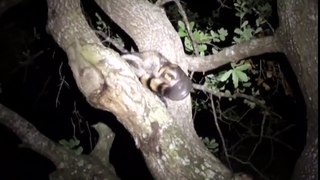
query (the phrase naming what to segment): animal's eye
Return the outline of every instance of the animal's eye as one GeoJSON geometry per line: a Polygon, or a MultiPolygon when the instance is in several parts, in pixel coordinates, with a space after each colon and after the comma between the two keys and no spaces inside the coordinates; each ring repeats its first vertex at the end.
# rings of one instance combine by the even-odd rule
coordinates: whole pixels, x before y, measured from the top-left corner
{"type": "Polygon", "coordinates": [[[165,79],[170,81],[176,79],[176,73],[173,71],[169,71],[165,73],[164,72],[164,77],[165,79]]]}

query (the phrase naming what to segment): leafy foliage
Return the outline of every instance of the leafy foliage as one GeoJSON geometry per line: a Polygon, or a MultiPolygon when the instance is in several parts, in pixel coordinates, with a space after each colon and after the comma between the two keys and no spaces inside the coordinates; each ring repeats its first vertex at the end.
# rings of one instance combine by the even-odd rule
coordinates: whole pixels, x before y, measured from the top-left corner
{"type": "Polygon", "coordinates": [[[196,111],[207,110],[208,108],[207,104],[203,101],[199,101],[193,100],[193,101],[192,105],[194,110],[196,111]]]}
{"type": "MultiPolygon", "coordinates": [[[[194,22],[190,22],[189,26],[193,35],[198,46],[198,50],[201,56],[204,56],[206,51],[207,51],[208,47],[207,45],[212,45],[212,43],[217,42],[225,41],[226,37],[228,34],[227,30],[223,28],[221,28],[217,31],[209,30],[211,31],[201,31],[195,28],[195,24],[194,22]]],[[[185,25],[183,21],[178,21],[178,33],[181,38],[183,38],[183,41],[185,46],[185,50],[188,52],[193,52],[194,50],[193,46],[192,45],[191,39],[188,33],[185,25]]],[[[218,52],[219,49],[217,47],[213,47],[209,52],[214,54],[218,52]]]]}
{"type": "Polygon", "coordinates": [[[60,144],[66,148],[72,150],[75,154],[79,155],[83,152],[83,148],[80,145],[80,140],[79,140],[75,138],[72,138],[68,140],[68,141],[64,139],[60,140],[59,143],[60,144]]]}
{"type": "Polygon", "coordinates": [[[239,82],[244,83],[248,82],[249,78],[245,72],[244,71],[248,70],[252,66],[248,63],[245,63],[245,61],[240,61],[240,63],[239,64],[233,63],[231,63],[231,67],[233,68],[225,72],[221,73],[221,75],[219,79],[222,82],[224,82],[228,80],[231,75],[232,75],[232,81],[235,89],[236,88],[239,86],[239,82]]]}
{"type": "Polygon", "coordinates": [[[247,41],[256,37],[263,31],[263,25],[267,23],[267,18],[271,15],[271,11],[272,9],[270,3],[267,1],[261,0],[257,1],[253,0],[237,0],[234,4],[235,10],[238,12],[235,14],[240,20],[240,27],[236,28],[235,27],[234,33],[237,35],[233,37],[234,43],[239,43],[243,41],[247,41]],[[254,14],[252,13],[256,13],[259,17],[255,18],[255,23],[251,25],[249,22],[250,15],[254,14]]]}
{"type": "Polygon", "coordinates": [[[211,153],[213,153],[213,154],[218,152],[219,150],[219,145],[216,141],[215,139],[211,139],[211,140],[208,138],[206,137],[202,139],[203,143],[204,143],[211,153]]]}
{"type": "MultiPolygon", "coordinates": [[[[274,95],[279,93],[279,84],[286,90],[286,84],[278,64],[270,63],[262,59],[255,58],[242,60],[237,63],[230,63],[230,65],[222,67],[219,71],[214,71],[210,72],[204,76],[205,81],[199,90],[204,90],[207,98],[199,98],[193,101],[194,116],[202,111],[210,111],[213,115],[215,125],[225,127],[219,133],[221,142],[221,148],[215,139],[210,140],[206,136],[203,140],[204,143],[212,153],[222,152],[219,158],[228,162],[230,158],[242,164],[250,164],[253,157],[260,142],[254,145],[255,147],[251,149],[251,154],[244,154],[240,153],[246,144],[247,139],[254,139],[258,137],[262,139],[268,139],[268,137],[273,137],[280,131],[275,131],[276,127],[279,128],[283,125],[282,117],[274,112],[268,103],[272,99],[274,95]],[[210,98],[212,95],[217,97],[216,101],[210,98]]],[[[217,23],[211,19],[217,18],[219,14],[213,13],[212,17],[207,18],[207,23],[196,19],[200,16],[196,13],[193,13],[187,9],[191,34],[195,42],[192,42],[185,23],[180,20],[176,20],[177,24],[178,33],[183,42],[186,52],[191,53],[195,52],[195,46],[201,56],[219,53],[218,52],[222,49],[221,45],[228,46],[261,37],[273,31],[273,29],[268,20],[271,15],[272,9],[270,4],[271,0],[233,0],[233,7],[235,11],[234,16],[239,19],[239,24],[234,26],[232,30],[221,27],[217,27],[217,23]]],[[[255,171],[259,171],[257,167],[250,166],[255,171]]],[[[272,142],[279,142],[279,139],[274,138],[272,142]]],[[[284,131],[289,129],[293,126],[289,125],[284,131]]],[[[180,16],[172,16],[176,19],[180,16]]],[[[220,8],[217,12],[222,10],[224,8],[220,8]]]]}

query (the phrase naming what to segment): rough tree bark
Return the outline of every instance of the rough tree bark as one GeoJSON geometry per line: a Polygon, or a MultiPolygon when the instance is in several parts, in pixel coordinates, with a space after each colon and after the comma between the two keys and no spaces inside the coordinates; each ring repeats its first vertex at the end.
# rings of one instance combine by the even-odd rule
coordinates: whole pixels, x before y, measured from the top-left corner
{"type": "Polygon", "coordinates": [[[286,55],[295,73],[306,103],[307,113],[307,128],[306,145],[297,163],[293,174],[292,179],[297,180],[307,179],[310,180],[314,180],[318,179],[318,0],[278,0],[278,10],[280,27],[277,31],[276,35],[281,43],[283,51],[286,55]]]}
{"type": "MultiPolygon", "coordinates": [[[[150,170],[156,179],[232,179],[233,175],[227,168],[206,149],[194,131],[191,115],[191,104],[190,97],[178,102],[167,100],[167,107],[153,94],[142,86],[126,62],[113,50],[103,46],[86,21],[80,6],[80,0],[48,0],[48,31],[59,45],[67,54],[72,72],[79,88],[92,106],[113,113],[131,134],[135,140],[137,146],[142,152],[150,170]]],[[[188,56],[184,54],[183,47],[179,37],[169,21],[163,9],[146,1],[140,0],[96,0],[97,3],[111,19],[123,29],[134,41],[140,51],[154,50],[160,52],[171,61],[180,65],[184,71],[205,71],[216,68],[226,63],[238,61],[243,58],[268,52],[285,52],[296,73],[306,101],[308,114],[308,128],[307,143],[303,153],[297,164],[293,178],[298,179],[318,179],[317,162],[318,151],[317,147],[318,121],[318,98],[317,94],[318,88],[317,66],[318,62],[317,43],[317,24],[318,16],[317,1],[306,2],[298,1],[279,1],[280,27],[277,31],[275,36],[263,38],[244,43],[227,48],[217,54],[203,58],[188,56]]],[[[113,134],[104,128],[97,128],[100,136],[98,147],[89,157],[74,157],[70,154],[71,160],[58,158],[62,154],[68,157],[68,153],[58,147],[48,139],[44,138],[32,125],[27,123],[9,110],[0,105],[0,122],[15,132],[28,146],[52,160],[57,167],[56,179],[70,178],[72,175],[76,178],[88,179],[94,177],[104,179],[115,179],[112,168],[102,172],[108,159],[97,160],[97,156],[101,150],[105,152],[109,150],[110,145],[105,145],[100,140],[106,133],[113,134]],[[100,169],[92,174],[88,173],[89,164],[97,161],[94,167],[100,169]],[[57,148],[59,153],[45,149],[57,148]],[[82,168],[84,162],[88,164],[82,168]],[[73,174],[76,170],[78,175],[73,174]],[[82,158],[86,161],[78,160],[82,158]]],[[[102,138],[106,142],[110,144],[110,140],[102,138]]],[[[241,179],[240,176],[233,179],[241,179]]]]}
{"type": "MultiPolygon", "coordinates": [[[[61,1],[48,1],[48,30],[56,41],[68,55],[69,63],[78,86],[92,106],[112,112],[131,134],[135,140],[137,146],[142,152],[150,170],[156,179],[203,179],[207,178],[220,179],[231,179],[232,174],[226,167],[207,150],[195,132],[191,117],[191,102],[190,97],[178,102],[167,100],[167,107],[153,94],[142,86],[125,61],[121,59],[119,55],[109,48],[104,47],[87,23],[81,11],[79,0],[61,1]]],[[[97,1],[101,8],[121,27],[131,36],[140,51],[155,50],[161,52],[165,57],[178,64],[186,71],[187,64],[184,60],[184,54],[182,45],[178,35],[167,18],[164,10],[146,1],[115,0],[113,1],[97,1]]]]}
{"type": "MultiPolygon", "coordinates": [[[[301,87],[308,86],[303,93],[306,101],[309,122],[308,127],[307,142],[305,150],[298,163],[293,177],[299,179],[309,177],[310,179],[317,178],[317,138],[318,101],[317,90],[317,69],[311,67],[317,67],[317,41],[311,41],[317,38],[317,2],[289,1],[279,1],[278,5],[278,9],[280,20],[280,28],[278,29],[275,37],[281,37],[276,40],[272,39],[262,39],[263,48],[255,52],[258,47],[257,42],[250,44],[245,51],[230,48],[225,51],[220,53],[224,58],[229,57],[222,62],[236,61],[242,58],[241,53],[251,57],[257,53],[281,51],[286,54],[296,73],[301,87]],[[310,53],[310,46],[305,46],[305,44],[311,44],[312,49],[310,53]],[[237,54],[233,56],[229,59],[230,54],[237,54]],[[311,11],[302,11],[307,9],[311,11]]],[[[151,129],[150,137],[137,136],[137,129],[132,129],[132,124],[127,124],[125,118],[119,119],[133,135],[145,156],[147,163],[155,176],[159,178],[168,178],[169,172],[158,170],[174,167],[179,173],[171,173],[172,177],[189,178],[202,177],[197,175],[196,171],[190,171],[186,172],[184,166],[186,162],[171,156],[173,152],[179,152],[180,155],[187,153],[180,149],[189,145],[198,148],[188,149],[188,156],[193,157],[194,162],[204,158],[205,151],[199,140],[194,138],[196,135],[192,126],[191,119],[190,100],[188,99],[181,102],[169,102],[168,109],[169,115],[167,120],[149,120],[149,130],[151,129]],[[167,151],[169,146],[178,138],[183,138],[183,145],[172,151],[167,151]],[[166,157],[164,161],[155,163],[161,156],[166,157]],[[203,155],[195,157],[196,151],[204,153],[203,155]],[[153,150],[148,144],[156,145],[157,149],[153,150]],[[172,118],[174,121],[168,120],[172,118]],[[200,148],[193,152],[191,151],[200,148]]],[[[140,51],[154,50],[158,51],[173,62],[178,64],[185,70],[189,67],[196,67],[191,65],[194,61],[194,58],[188,59],[183,52],[182,45],[178,36],[165,15],[164,10],[145,1],[132,1],[128,0],[114,1],[104,1],[96,0],[99,5],[113,21],[119,25],[135,42],[140,51]]],[[[213,167],[218,165],[212,162],[220,163],[213,158],[203,164],[211,163],[208,167],[213,167]]],[[[211,59],[211,62],[219,63],[219,57],[217,55],[213,57],[205,57],[211,59]]],[[[219,170],[223,170],[225,175],[230,173],[222,166],[219,166],[219,170]]],[[[187,163],[191,167],[202,167],[199,163],[193,164],[187,163]]],[[[209,173],[213,177],[217,179],[218,175],[214,173],[209,173]]],[[[231,177],[228,174],[225,178],[231,177]]],[[[141,126],[141,124],[136,124],[136,126],[141,126]]],[[[245,47],[244,43],[243,45],[239,47],[245,47]]]]}

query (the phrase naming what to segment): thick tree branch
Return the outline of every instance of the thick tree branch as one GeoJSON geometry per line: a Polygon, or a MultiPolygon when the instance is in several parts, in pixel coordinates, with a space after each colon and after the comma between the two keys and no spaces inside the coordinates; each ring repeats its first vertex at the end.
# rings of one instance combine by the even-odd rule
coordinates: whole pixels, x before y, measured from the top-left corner
{"type": "Polygon", "coordinates": [[[155,121],[152,109],[161,109],[165,119],[170,119],[165,112],[164,104],[152,93],[143,87],[129,67],[127,63],[121,59],[119,55],[112,50],[104,47],[94,33],[87,23],[82,13],[79,0],[71,0],[69,1],[48,1],[48,30],[56,41],[67,53],[69,60],[69,64],[72,70],[78,86],[91,105],[97,108],[111,112],[120,119],[126,128],[133,134],[134,138],[143,139],[141,133],[151,133],[150,122],[155,121]],[[143,111],[151,113],[144,116],[143,111]],[[149,104],[148,102],[154,102],[149,104]]]}
{"type": "MultiPolygon", "coordinates": [[[[79,0],[61,1],[48,1],[48,30],[56,41],[67,53],[70,65],[79,88],[93,106],[113,113],[131,134],[135,140],[137,147],[140,148],[151,171],[154,176],[159,179],[200,179],[206,178],[225,179],[231,179],[231,173],[224,165],[209,152],[195,133],[191,119],[191,108],[190,97],[183,101],[174,102],[166,101],[176,105],[171,107],[175,110],[176,114],[170,115],[162,102],[152,93],[141,85],[137,78],[130,69],[127,63],[122,60],[118,55],[110,49],[103,47],[97,39],[82,15],[79,0]]],[[[147,18],[142,21],[148,24],[149,17],[140,16],[137,14],[131,19],[127,15],[135,14],[137,10],[141,9],[152,14],[162,13],[162,16],[165,15],[161,10],[150,7],[147,1],[138,1],[114,0],[112,3],[112,12],[117,12],[118,8],[122,8],[122,15],[124,10],[129,10],[125,18],[131,22],[135,22],[143,17],[147,18]],[[156,11],[151,13],[149,8],[156,11]]],[[[139,33],[140,26],[135,25],[135,28],[139,33]]],[[[173,32],[166,32],[161,34],[170,34],[173,32]]],[[[149,37],[148,33],[143,36],[149,37]]],[[[160,26],[154,23],[153,26],[160,26]]],[[[104,1],[108,3],[111,1],[104,1]]],[[[159,40],[160,43],[164,41],[159,40]]]]}
{"type": "Polygon", "coordinates": [[[103,123],[100,122],[92,126],[98,132],[99,136],[98,142],[97,143],[94,148],[90,154],[91,155],[99,159],[104,163],[102,164],[108,164],[109,162],[109,156],[111,147],[114,140],[115,135],[109,127],[103,123]]]}
{"type": "MultiPolygon", "coordinates": [[[[111,19],[125,31],[134,41],[140,51],[147,51],[151,50],[159,52],[172,62],[178,64],[187,73],[187,65],[185,60],[185,56],[181,40],[176,31],[167,17],[164,10],[157,6],[145,0],[110,0],[106,1],[102,0],[96,0],[97,3],[111,19]]],[[[192,120],[190,96],[181,101],[173,101],[167,100],[167,108],[172,118],[179,123],[177,124],[182,127],[192,136],[195,134],[192,120]]]]}
{"type": "Polygon", "coordinates": [[[276,35],[281,43],[285,53],[295,73],[303,95],[307,109],[308,126],[307,127],[306,145],[299,159],[298,159],[292,179],[297,180],[303,179],[314,180],[318,179],[318,0],[301,1],[287,0],[278,0],[277,2],[278,7],[279,21],[280,26],[277,31],[276,35]]]}
{"type": "Polygon", "coordinates": [[[163,9],[145,0],[110,0],[106,1],[102,0],[96,0],[97,3],[112,20],[118,25],[133,39],[137,46],[140,51],[147,51],[151,50],[160,52],[162,54],[171,61],[180,65],[181,65],[184,70],[184,59],[180,59],[184,54],[183,47],[180,39],[176,31],[167,17],[163,9]]]}
{"type": "Polygon", "coordinates": [[[115,175],[110,164],[104,164],[97,158],[85,155],[77,155],[73,152],[57,144],[51,140],[46,137],[36,129],[33,125],[23,118],[14,112],[4,106],[0,103],[0,123],[6,126],[18,136],[23,142],[24,146],[28,147],[44,156],[52,161],[56,166],[58,171],[53,173],[55,176],[59,176],[59,171],[68,172],[68,177],[73,177],[74,172],[77,172],[77,176],[81,177],[84,179],[91,179],[94,177],[101,179],[118,179],[115,175]]]}
{"type": "Polygon", "coordinates": [[[267,53],[281,52],[281,47],[278,43],[276,38],[272,36],[268,36],[270,37],[266,37],[258,39],[254,39],[250,41],[235,45],[224,49],[215,55],[211,55],[203,57],[194,57],[188,56],[187,60],[188,62],[188,70],[192,71],[203,72],[214,69],[231,62],[236,62],[242,59],[267,53]]]}

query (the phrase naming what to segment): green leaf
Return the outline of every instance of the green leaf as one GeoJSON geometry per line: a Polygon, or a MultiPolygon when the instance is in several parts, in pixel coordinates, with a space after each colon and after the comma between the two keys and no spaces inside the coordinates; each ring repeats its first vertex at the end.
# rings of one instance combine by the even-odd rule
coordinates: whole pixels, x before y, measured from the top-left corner
{"type": "Polygon", "coordinates": [[[74,149],[74,151],[77,155],[81,155],[83,151],[83,148],[81,147],[77,147],[79,148],[74,149]]]}
{"type": "Polygon", "coordinates": [[[223,82],[225,82],[230,76],[233,71],[231,70],[228,71],[223,74],[222,75],[219,80],[223,82]]]}
{"type": "Polygon", "coordinates": [[[210,140],[206,137],[203,139],[202,140],[205,145],[210,151],[211,152],[213,153],[218,152],[219,149],[218,148],[219,144],[217,143],[215,139],[210,140]]]}
{"type": "Polygon", "coordinates": [[[198,48],[200,52],[203,52],[207,50],[207,45],[203,44],[199,44],[201,45],[198,45],[198,48]]]}
{"type": "Polygon", "coordinates": [[[243,103],[244,101],[244,104],[246,104],[252,109],[254,109],[256,105],[256,104],[252,102],[247,100],[248,99],[244,99],[243,103]]]}
{"type": "Polygon", "coordinates": [[[259,27],[261,24],[265,23],[265,20],[260,17],[258,17],[255,22],[257,27],[259,27]]]}
{"type": "Polygon", "coordinates": [[[214,54],[215,54],[219,52],[218,50],[217,50],[213,47],[211,50],[213,55],[214,54]]]}
{"type": "Polygon", "coordinates": [[[185,30],[180,29],[179,28],[178,33],[180,37],[185,37],[189,35],[184,31],[185,30]]]}
{"type": "Polygon", "coordinates": [[[189,23],[189,25],[192,32],[193,29],[195,24],[196,23],[192,21],[192,22],[189,23]]]}
{"type": "Polygon", "coordinates": [[[69,142],[73,142],[71,143],[74,147],[80,145],[80,140],[73,138],[69,140],[71,141],[69,142]]]}
{"type": "Polygon", "coordinates": [[[243,19],[246,14],[247,13],[241,12],[240,15],[240,19],[243,19]]]}
{"type": "Polygon", "coordinates": [[[220,35],[221,36],[222,35],[227,36],[228,35],[228,31],[226,29],[222,28],[221,27],[218,31],[218,32],[220,35]]]}
{"type": "Polygon", "coordinates": [[[219,38],[223,41],[225,41],[226,36],[228,35],[228,31],[223,28],[221,28],[218,30],[219,36],[219,38]]]}
{"type": "Polygon", "coordinates": [[[243,28],[248,25],[249,22],[247,20],[243,22],[240,27],[243,28]]]}
{"type": "Polygon", "coordinates": [[[232,79],[234,87],[237,88],[239,84],[239,78],[236,73],[236,71],[232,71],[232,79]]]}
{"type": "Polygon", "coordinates": [[[196,41],[196,42],[200,43],[204,40],[202,39],[205,39],[204,34],[203,32],[196,30],[198,31],[193,32],[195,33],[193,34],[196,41]]]}
{"type": "Polygon", "coordinates": [[[247,87],[251,87],[252,84],[249,82],[247,82],[242,84],[244,85],[242,86],[247,87]]]}
{"type": "Polygon", "coordinates": [[[219,34],[212,30],[210,30],[210,33],[211,37],[210,37],[213,42],[220,42],[219,34]]]}
{"type": "Polygon", "coordinates": [[[228,90],[227,90],[224,92],[225,96],[230,97],[232,96],[231,92],[228,90]]]}
{"type": "Polygon", "coordinates": [[[222,91],[225,90],[225,85],[222,86],[218,89],[222,91]]]}
{"type": "Polygon", "coordinates": [[[236,43],[240,43],[241,41],[241,39],[237,37],[233,37],[233,39],[236,43]]]}
{"type": "Polygon", "coordinates": [[[211,38],[215,38],[219,37],[219,34],[212,30],[210,30],[210,32],[211,38]]]}
{"type": "Polygon", "coordinates": [[[259,27],[255,30],[254,34],[256,34],[262,31],[262,29],[263,28],[259,27]]]}
{"type": "Polygon", "coordinates": [[[186,51],[191,52],[193,51],[193,47],[192,46],[191,41],[187,36],[184,40],[184,44],[186,48],[186,51]]]}
{"type": "Polygon", "coordinates": [[[184,22],[179,20],[178,23],[179,28],[181,28],[183,30],[187,29],[186,28],[184,22]]]}
{"type": "Polygon", "coordinates": [[[211,40],[211,36],[208,34],[204,33],[200,31],[199,34],[199,38],[197,42],[200,43],[209,43],[211,40]]]}
{"type": "Polygon", "coordinates": [[[60,140],[59,139],[59,144],[64,145],[62,146],[67,146],[68,144],[68,142],[64,139],[60,140]]]}
{"type": "Polygon", "coordinates": [[[243,34],[242,34],[245,40],[249,40],[253,38],[252,32],[253,34],[253,29],[249,27],[249,28],[244,29],[243,34]]]}
{"type": "Polygon", "coordinates": [[[230,64],[233,70],[235,67],[237,67],[237,64],[233,62],[230,63],[230,64]]]}
{"type": "Polygon", "coordinates": [[[244,7],[248,4],[244,1],[242,1],[241,4],[241,8],[246,8],[244,7]]]}
{"type": "Polygon", "coordinates": [[[251,69],[251,65],[248,63],[244,63],[246,64],[243,64],[239,66],[238,65],[235,69],[239,71],[244,71],[249,69],[250,67],[251,69]]]}
{"type": "Polygon", "coordinates": [[[236,28],[234,31],[236,34],[241,35],[243,33],[241,29],[240,28],[236,28]]]}
{"type": "Polygon", "coordinates": [[[243,71],[234,70],[234,73],[238,78],[241,82],[247,82],[249,79],[246,73],[242,72],[243,71]]]}

